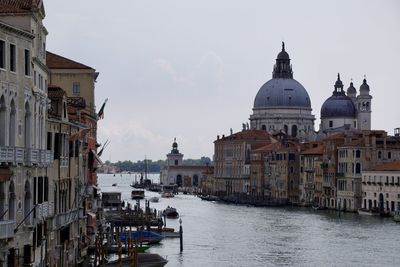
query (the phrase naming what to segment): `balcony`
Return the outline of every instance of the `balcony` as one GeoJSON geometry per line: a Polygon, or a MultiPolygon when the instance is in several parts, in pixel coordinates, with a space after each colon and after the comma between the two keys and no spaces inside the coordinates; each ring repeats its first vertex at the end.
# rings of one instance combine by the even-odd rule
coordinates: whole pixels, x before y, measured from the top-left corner
{"type": "Polygon", "coordinates": [[[0,146],[0,164],[23,165],[31,166],[34,165],[42,165],[47,166],[53,163],[53,159],[51,151],[46,150],[32,149],[27,149],[19,147],[7,146],[0,146]]]}
{"type": "Polygon", "coordinates": [[[55,219],[56,223],[56,228],[60,228],[60,227],[68,225],[74,222],[79,220],[80,218],[84,218],[85,214],[83,209],[76,209],[65,213],[57,214],[55,219]]]}
{"type": "Polygon", "coordinates": [[[26,155],[25,162],[27,165],[37,165],[39,162],[39,149],[27,149],[26,151],[26,155]]]}
{"type": "Polygon", "coordinates": [[[15,221],[0,221],[0,240],[2,239],[6,239],[14,237],[15,221]]]}
{"type": "Polygon", "coordinates": [[[36,219],[40,221],[43,221],[48,218],[54,215],[54,204],[49,202],[44,202],[42,203],[37,205],[36,208],[36,219]]]}

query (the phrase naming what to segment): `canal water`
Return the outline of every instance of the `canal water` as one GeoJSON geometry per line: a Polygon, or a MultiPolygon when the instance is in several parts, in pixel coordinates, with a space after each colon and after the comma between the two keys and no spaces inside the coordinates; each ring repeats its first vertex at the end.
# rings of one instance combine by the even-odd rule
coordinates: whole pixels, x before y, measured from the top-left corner
{"type": "MultiPolygon", "coordinates": [[[[179,238],[164,239],[161,244],[151,247],[149,251],[167,258],[169,262],[166,266],[221,266],[400,266],[400,224],[395,222],[390,218],[379,218],[333,211],[315,211],[311,209],[293,207],[285,208],[255,207],[204,201],[194,196],[181,194],[169,199],[161,198],[159,203],[151,203],[151,207],[162,210],[169,206],[175,207],[180,214],[182,221],[184,241],[184,251],[180,253],[179,238]]],[[[102,192],[115,191],[120,191],[124,200],[130,202],[130,185],[135,179],[135,174],[111,175],[99,174],[99,185],[102,192]],[[112,183],[117,183],[117,187],[112,187],[112,183]]],[[[173,227],[179,229],[178,219],[167,219],[167,227],[173,227]]],[[[146,191],[146,199],[160,194],[146,191]]],[[[158,173],[148,177],[158,183],[158,173]]]]}

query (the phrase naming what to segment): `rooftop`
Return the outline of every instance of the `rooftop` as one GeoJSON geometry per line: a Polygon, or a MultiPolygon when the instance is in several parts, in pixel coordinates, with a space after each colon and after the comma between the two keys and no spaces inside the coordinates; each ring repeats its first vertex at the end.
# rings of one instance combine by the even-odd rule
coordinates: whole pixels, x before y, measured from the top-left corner
{"type": "Polygon", "coordinates": [[[46,65],[51,69],[92,69],[92,68],[86,65],[61,56],[48,51],[47,50],[46,57],[46,65]]]}
{"type": "Polygon", "coordinates": [[[369,171],[400,171],[400,161],[392,161],[394,162],[389,162],[377,165],[374,166],[366,170],[369,171]]]}

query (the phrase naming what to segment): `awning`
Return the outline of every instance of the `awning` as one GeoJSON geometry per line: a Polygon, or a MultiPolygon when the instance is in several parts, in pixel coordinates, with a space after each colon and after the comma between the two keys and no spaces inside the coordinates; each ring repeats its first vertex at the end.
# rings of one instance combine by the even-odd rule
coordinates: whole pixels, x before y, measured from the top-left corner
{"type": "Polygon", "coordinates": [[[96,152],[91,149],[90,148],[90,152],[93,153],[94,158],[95,158],[100,165],[103,165],[104,164],[101,160],[99,156],[98,156],[96,152]]]}
{"type": "Polygon", "coordinates": [[[0,168],[0,182],[2,182],[9,181],[11,177],[13,174],[13,173],[10,168],[6,167],[7,168],[0,168]]]}
{"type": "Polygon", "coordinates": [[[96,218],[96,214],[92,212],[88,211],[87,210],[87,213],[91,218],[95,219],[96,218]]]}

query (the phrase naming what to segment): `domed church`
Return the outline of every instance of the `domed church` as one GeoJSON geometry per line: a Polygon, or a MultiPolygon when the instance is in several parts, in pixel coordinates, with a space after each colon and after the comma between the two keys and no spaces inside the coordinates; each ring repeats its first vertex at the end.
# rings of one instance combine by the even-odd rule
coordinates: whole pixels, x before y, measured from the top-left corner
{"type": "Polygon", "coordinates": [[[265,130],[271,133],[284,132],[294,137],[309,139],[308,137],[314,134],[314,122],[315,118],[312,111],[310,98],[305,88],[297,81],[293,77],[293,73],[289,55],[285,50],[285,45],[282,41],[282,50],[278,55],[273,70],[272,78],[268,81],[259,89],[254,102],[253,113],[250,117],[251,129],[265,130]]]}
{"type": "Polygon", "coordinates": [[[332,94],[323,104],[321,110],[321,121],[320,130],[324,132],[340,131],[346,129],[371,130],[371,102],[372,98],[369,87],[365,78],[364,78],[363,83],[360,87],[360,93],[357,97],[357,93],[352,81],[347,91],[347,96],[343,88],[343,84],[340,78],[340,74],[338,74],[337,80],[334,86],[334,90],[332,94]]]}

